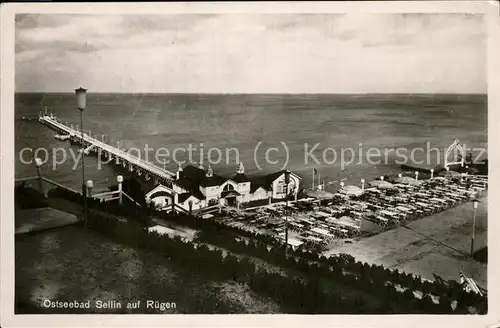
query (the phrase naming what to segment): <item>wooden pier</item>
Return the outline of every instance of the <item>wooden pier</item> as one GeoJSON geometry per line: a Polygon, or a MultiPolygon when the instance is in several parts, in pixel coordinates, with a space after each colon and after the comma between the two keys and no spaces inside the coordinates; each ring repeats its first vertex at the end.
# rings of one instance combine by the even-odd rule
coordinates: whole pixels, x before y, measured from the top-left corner
{"type": "Polygon", "coordinates": [[[108,144],[101,140],[94,138],[89,134],[83,132],[83,141],[81,131],[71,125],[65,124],[58,118],[50,114],[42,114],[38,118],[39,122],[60,133],[66,134],[70,136],[69,141],[80,144],[83,142],[85,148],[84,153],[86,156],[92,152],[96,154],[111,163],[113,162],[117,165],[121,165],[126,168],[131,172],[135,172],[138,176],[142,176],[146,181],[153,180],[155,185],[162,183],[168,185],[175,179],[176,174],[133,155],[130,154],[123,150],[108,144]]]}

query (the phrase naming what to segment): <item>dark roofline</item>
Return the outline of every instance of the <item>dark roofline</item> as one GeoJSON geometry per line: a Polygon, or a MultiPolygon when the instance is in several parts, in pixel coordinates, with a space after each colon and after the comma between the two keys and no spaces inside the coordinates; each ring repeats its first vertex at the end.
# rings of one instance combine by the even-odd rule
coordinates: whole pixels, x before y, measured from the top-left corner
{"type": "MultiPolygon", "coordinates": [[[[243,173],[238,173],[231,178],[227,178],[219,175],[213,174],[212,177],[206,177],[206,170],[191,165],[187,165],[181,173],[180,179],[173,182],[190,192],[198,198],[196,195],[201,193],[199,189],[201,187],[205,188],[210,187],[220,186],[227,182],[231,182],[236,185],[239,183],[250,182],[251,186],[249,190],[253,193],[260,187],[267,191],[272,189],[271,185],[278,177],[284,174],[287,170],[282,170],[265,175],[252,177],[250,178],[243,173]],[[239,178],[245,179],[240,181],[239,178]]],[[[290,171],[291,175],[300,180],[303,178],[290,171]]]]}
{"type": "MultiPolygon", "coordinates": [[[[279,171],[265,175],[264,177],[269,185],[279,177],[285,173],[286,173],[286,170],[281,170],[279,171]]],[[[301,177],[296,174],[292,172],[290,172],[290,174],[296,177],[300,180],[302,179],[301,177]]]]}
{"type": "Polygon", "coordinates": [[[229,179],[236,183],[241,183],[250,182],[251,180],[243,173],[238,173],[234,175],[233,178],[229,179]]]}
{"type": "Polygon", "coordinates": [[[196,195],[190,192],[186,192],[188,193],[182,193],[178,195],[178,200],[180,203],[184,203],[185,201],[191,197],[195,197],[196,199],[201,200],[205,199],[205,197],[204,196],[200,194],[201,195],[196,195]]]}
{"type": "Polygon", "coordinates": [[[172,194],[167,192],[168,191],[160,190],[158,191],[157,191],[151,195],[149,196],[152,200],[153,199],[157,197],[165,196],[172,197],[172,194]]]}

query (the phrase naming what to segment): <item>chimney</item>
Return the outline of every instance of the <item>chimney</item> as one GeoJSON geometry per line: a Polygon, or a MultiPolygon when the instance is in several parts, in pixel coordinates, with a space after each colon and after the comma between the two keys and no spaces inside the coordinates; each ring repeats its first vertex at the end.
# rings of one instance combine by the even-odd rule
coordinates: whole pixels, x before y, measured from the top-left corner
{"type": "Polygon", "coordinates": [[[180,163],[178,163],[178,166],[176,174],[176,180],[179,180],[180,178],[181,173],[183,170],[183,169],[180,163]]]}

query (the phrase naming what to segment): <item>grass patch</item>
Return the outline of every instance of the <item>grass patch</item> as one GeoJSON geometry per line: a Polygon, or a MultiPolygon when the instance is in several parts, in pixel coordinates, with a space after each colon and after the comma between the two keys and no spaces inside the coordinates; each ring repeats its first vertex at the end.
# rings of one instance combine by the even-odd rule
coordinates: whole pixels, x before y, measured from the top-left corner
{"type": "MultiPolygon", "coordinates": [[[[16,266],[15,291],[19,306],[15,313],[35,313],[34,308],[41,309],[41,300],[46,299],[65,301],[78,300],[105,301],[112,300],[126,302],[153,300],[176,303],[176,309],[168,309],[163,312],[153,309],[130,310],[128,313],[181,313],[185,314],[264,313],[280,313],[280,308],[274,303],[256,296],[238,283],[215,283],[201,276],[180,268],[168,259],[168,254],[164,257],[147,251],[134,249],[114,242],[95,233],[74,226],[35,235],[16,238],[16,266]],[[234,289],[241,291],[241,297],[235,299],[234,289]]],[[[86,311],[71,309],[43,310],[43,313],[82,313],[86,311]]],[[[127,313],[123,310],[101,310],[92,307],[87,313],[127,313]]]]}

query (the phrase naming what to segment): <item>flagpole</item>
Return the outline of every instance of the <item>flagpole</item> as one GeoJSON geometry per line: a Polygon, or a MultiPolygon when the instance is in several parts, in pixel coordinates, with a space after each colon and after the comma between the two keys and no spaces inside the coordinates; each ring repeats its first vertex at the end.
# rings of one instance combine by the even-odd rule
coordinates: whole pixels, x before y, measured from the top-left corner
{"type": "Polygon", "coordinates": [[[313,167],[313,174],[312,187],[312,191],[314,191],[314,187],[315,177],[315,170],[313,167]]]}

